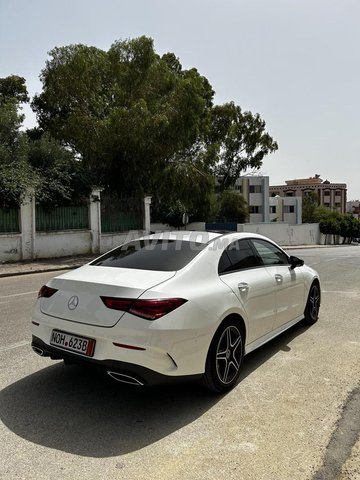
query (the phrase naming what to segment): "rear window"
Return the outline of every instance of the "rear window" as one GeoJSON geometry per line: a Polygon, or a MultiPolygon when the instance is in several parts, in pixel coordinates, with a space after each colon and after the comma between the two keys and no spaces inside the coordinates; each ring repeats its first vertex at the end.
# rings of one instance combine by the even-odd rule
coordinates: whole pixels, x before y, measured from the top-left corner
{"type": "Polygon", "coordinates": [[[147,240],[136,240],[123,245],[95,260],[89,265],[148,270],[169,271],[176,271],[186,266],[206,245],[202,243],[179,240],[155,240],[149,239],[147,240]]]}

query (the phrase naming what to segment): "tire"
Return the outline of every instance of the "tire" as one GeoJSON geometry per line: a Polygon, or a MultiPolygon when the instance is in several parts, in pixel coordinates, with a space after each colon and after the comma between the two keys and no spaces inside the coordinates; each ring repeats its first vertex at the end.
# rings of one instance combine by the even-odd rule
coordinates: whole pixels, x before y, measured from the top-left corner
{"type": "Polygon", "coordinates": [[[64,365],[69,366],[73,365],[76,363],[70,359],[65,358],[64,360],[63,358],[63,361],[64,365]]]}
{"type": "Polygon", "coordinates": [[[244,341],[241,329],[237,322],[232,320],[228,320],[221,324],[214,337],[211,343],[206,361],[205,372],[201,382],[206,389],[213,392],[222,393],[227,391],[234,387],[238,381],[240,375],[244,352],[244,341]]]}
{"type": "Polygon", "coordinates": [[[318,283],[314,282],[311,286],[309,293],[307,302],[304,314],[304,320],[306,324],[311,325],[317,322],[319,315],[320,304],[321,296],[320,287],[318,283]]]}

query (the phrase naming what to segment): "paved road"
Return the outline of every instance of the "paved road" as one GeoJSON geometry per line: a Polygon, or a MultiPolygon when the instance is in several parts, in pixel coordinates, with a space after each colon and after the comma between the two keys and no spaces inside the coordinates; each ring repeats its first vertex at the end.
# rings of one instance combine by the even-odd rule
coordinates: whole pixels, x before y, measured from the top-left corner
{"type": "Polygon", "coordinates": [[[351,450],[359,431],[360,393],[357,389],[360,377],[360,324],[359,320],[360,246],[292,251],[317,268],[322,277],[323,301],[319,323],[309,328],[299,325],[246,358],[241,383],[224,397],[209,395],[195,386],[141,390],[114,384],[79,367],[66,367],[61,363],[38,357],[31,351],[29,341],[29,318],[35,293],[53,274],[39,274],[0,279],[0,387],[0,417],[3,423],[0,427],[0,478],[6,480],[57,479],[72,480],[86,478],[91,480],[114,479],[138,480],[167,479],[313,480],[328,479],[354,480],[360,478],[359,443],[351,450]]]}

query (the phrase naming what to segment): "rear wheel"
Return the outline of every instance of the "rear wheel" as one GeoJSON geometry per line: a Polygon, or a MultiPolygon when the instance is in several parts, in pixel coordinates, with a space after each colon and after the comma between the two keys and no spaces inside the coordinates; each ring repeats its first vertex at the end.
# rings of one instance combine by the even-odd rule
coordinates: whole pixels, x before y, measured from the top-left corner
{"type": "Polygon", "coordinates": [[[316,282],[311,285],[311,286],[306,306],[304,314],[305,318],[305,322],[310,325],[315,323],[318,319],[320,306],[320,285],[316,282]]]}
{"type": "Polygon", "coordinates": [[[73,365],[76,363],[73,360],[66,358],[64,359],[63,360],[64,365],[68,366],[73,365]]]}
{"type": "Polygon", "coordinates": [[[236,322],[229,320],[222,324],[217,331],[211,343],[207,358],[205,372],[202,383],[208,390],[220,393],[232,389],[239,379],[244,352],[243,337],[240,327],[236,322]]]}

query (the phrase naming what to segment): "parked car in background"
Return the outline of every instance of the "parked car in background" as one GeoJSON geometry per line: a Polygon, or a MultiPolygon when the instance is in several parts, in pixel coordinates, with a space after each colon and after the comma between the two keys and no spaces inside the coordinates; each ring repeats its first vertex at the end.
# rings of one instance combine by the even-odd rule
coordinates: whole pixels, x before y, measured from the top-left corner
{"type": "Polygon", "coordinates": [[[317,322],[320,305],[320,282],[318,274],[297,257],[290,256],[271,240],[260,235],[245,233],[178,232],[150,235],[121,245],[88,264],[52,279],[41,288],[32,319],[32,348],[40,355],[63,360],[67,363],[81,363],[101,367],[112,379],[135,385],[152,385],[184,380],[198,380],[211,391],[224,392],[232,388],[238,381],[244,356],[272,339],[303,319],[309,324],[317,322]]]}

